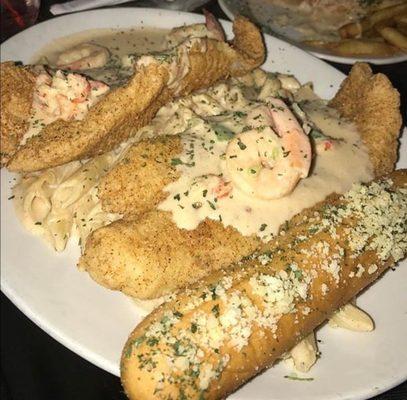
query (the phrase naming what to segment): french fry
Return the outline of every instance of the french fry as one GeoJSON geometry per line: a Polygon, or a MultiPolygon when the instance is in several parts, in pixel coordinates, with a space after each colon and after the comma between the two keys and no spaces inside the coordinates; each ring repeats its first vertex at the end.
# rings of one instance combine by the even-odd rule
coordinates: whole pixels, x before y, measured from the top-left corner
{"type": "Polygon", "coordinates": [[[394,17],[394,20],[396,24],[397,28],[407,28],[407,13],[405,13],[398,16],[394,17]]]}
{"type": "Polygon", "coordinates": [[[394,46],[400,48],[403,52],[407,52],[407,36],[403,35],[401,32],[394,28],[390,27],[384,27],[379,29],[379,32],[382,37],[389,43],[394,46]]]}
{"type": "Polygon", "coordinates": [[[386,43],[378,41],[367,39],[349,39],[341,41],[329,43],[327,47],[336,54],[343,56],[368,56],[381,57],[390,56],[397,53],[397,49],[390,45],[386,43]]]}
{"type": "Polygon", "coordinates": [[[398,15],[407,11],[407,2],[402,2],[404,3],[400,4],[394,6],[388,7],[373,13],[370,16],[366,17],[369,21],[371,26],[375,25],[381,21],[390,19],[398,15]]]}
{"type": "Polygon", "coordinates": [[[407,11],[407,3],[402,3],[404,4],[400,4],[379,10],[369,15],[357,22],[353,22],[345,25],[340,28],[339,31],[340,36],[345,39],[348,38],[356,38],[361,37],[364,32],[370,29],[375,25],[382,21],[391,19],[391,18],[407,11]]]}
{"type": "Polygon", "coordinates": [[[307,41],[302,41],[303,44],[314,48],[321,48],[319,49],[329,48],[331,42],[326,41],[322,40],[305,40],[307,41]]]}
{"type": "Polygon", "coordinates": [[[304,41],[303,44],[316,48],[328,50],[334,54],[347,57],[354,56],[364,56],[383,57],[390,56],[398,52],[398,50],[384,41],[383,38],[368,39],[362,38],[364,39],[346,39],[332,42],[320,40],[314,40],[304,41]]]}

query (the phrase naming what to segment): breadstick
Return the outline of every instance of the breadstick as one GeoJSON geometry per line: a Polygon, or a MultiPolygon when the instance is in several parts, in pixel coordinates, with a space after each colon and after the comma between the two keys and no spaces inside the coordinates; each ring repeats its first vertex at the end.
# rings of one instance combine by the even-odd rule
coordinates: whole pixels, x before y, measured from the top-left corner
{"type": "Polygon", "coordinates": [[[221,272],[214,273],[195,286],[178,294],[147,317],[131,334],[123,350],[121,368],[123,386],[130,399],[222,399],[251,378],[272,364],[360,291],[380,276],[384,271],[406,255],[407,213],[407,170],[400,170],[381,180],[365,185],[355,185],[345,196],[334,196],[291,221],[286,234],[266,252],[221,272]]]}

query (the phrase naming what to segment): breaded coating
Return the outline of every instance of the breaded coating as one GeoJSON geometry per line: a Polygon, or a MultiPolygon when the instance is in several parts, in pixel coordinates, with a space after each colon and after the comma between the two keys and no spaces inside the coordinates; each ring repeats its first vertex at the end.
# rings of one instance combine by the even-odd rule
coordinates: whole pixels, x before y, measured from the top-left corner
{"type": "Polygon", "coordinates": [[[282,239],[279,247],[259,256],[255,255],[239,264],[210,275],[192,287],[174,294],[173,298],[156,309],[134,329],[124,347],[121,360],[121,379],[128,398],[136,400],[170,399],[209,400],[223,399],[253,377],[272,365],[317,327],[398,261],[406,257],[407,251],[406,235],[407,201],[405,194],[407,182],[407,170],[394,172],[390,178],[354,188],[343,196],[334,196],[301,214],[297,222],[282,239]],[[355,241],[348,240],[353,234],[355,241]]]}
{"type": "Polygon", "coordinates": [[[153,140],[144,140],[130,148],[120,163],[101,179],[98,193],[104,211],[114,213],[123,214],[127,216],[140,214],[155,207],[168,196],[161,190],[168,184],[179,178],[179,173],[170,161],[183,151],[181,140],[177,135],[153,140]]]}
{"type": "Polygon", "coordinates": [[[374,74],[367,63],[356,63],[351,70],[349,76],[345,79],[335,97],[331,100],[330,105],[335,108],[345,117],[355,122],[359,133],[368,150],[374,170],[375,176],[380,176],[394,170],[397,158],[398,138],[402,122],[400,111],[400,95],[385,75],[381,74],[374,74]]]}
{"type": "Polygon", "coordinates": [[[28,128],[28,119],[30,115],[31,108],[36,77],[34,73],[25,67],[15,65],[14,62],[5,62],[0,64],[0,126],[1,140],[0,144],[1,150],[0,166],[4,166],[9,161],[16,151],[20,142],[28,128]]]}
{"type": "Polygon", "coordinates": [[[194,230],[176,229],[169,213],[157,210],[153,210],[134,220],[120,220],[93,232],[87,241],[85,250],[79,262],[79,268],[86,270],[95,281],[110,289],[119,290],[128,295],[142,299],[156,298],[171,292],[175,289],[192,283],[211,272],[238,261],[243,257],[250,254],[260,246],[259,238],[245,237],[232,227],[225,228],[217,222],[209,220],[204,221],[194,230]]]}
{"type": "Polygon", "coordinates": [[[217,81],[232,76],[240,76],[259,66],[264,61],[265,50],[260,31],[249,21],[242,17],[234,21],[235,41],[231,44],[207,38],[193,39],[178,46],[174,51],[186,51],[189,67],[187,74],[174,84],[171,80],[171,62],[156,60],[146,66],[140,65],[128,84],[110,92],[94,106],[90,110],[82,121],[68,121],[58,120],[48,125],[36,136],[28,140],[26,144],[20,148],[8,165],[9,170],[24,172],[35,171],[94,156],[110,150],[136,133],[138,129],[150,122],[161,106],[178,96],[188,94],[195,90],[212,85],[217,81]]]}

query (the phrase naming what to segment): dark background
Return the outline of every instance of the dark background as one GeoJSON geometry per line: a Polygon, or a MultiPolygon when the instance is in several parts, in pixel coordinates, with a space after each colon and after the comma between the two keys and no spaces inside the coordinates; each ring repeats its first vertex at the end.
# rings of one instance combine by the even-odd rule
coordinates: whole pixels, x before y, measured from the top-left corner
{"type": "MultiPolygon", "coordinates": [[[[44,400],[48,399],[59,400],[125,400],[126,398],[118,378],[96,367],[64,347],[45,333],[22,314],[5,296],[1,293],[1,400],[44,400]]],[[[390,78],[394,86],[399,90],[402,100],[402,113],[405,125],[407,118],[407,62],[384,66],[373,66],[374,72],[383,72],[390,78]]],[[[374,400],[407,400],[407,381],[399,386],[381,395],[374,398],[374,400]]],[[[53,17],[49,12],[49,6],[59,1],[51,0],[43,0],[41,6],[38,22],[53,17]]],[[[217,17],[227,19],[225,15],[215,1],[209,1],[205,7],[217,17]]],[[[332,63],[330,64],[347,74],[351,66],[332,63]]],[[[140,6],[140,2],[134,2],[123,6],[140,6]]],[[[407,351],[407,337],[406,348],[399,351],[407,351]]]]}

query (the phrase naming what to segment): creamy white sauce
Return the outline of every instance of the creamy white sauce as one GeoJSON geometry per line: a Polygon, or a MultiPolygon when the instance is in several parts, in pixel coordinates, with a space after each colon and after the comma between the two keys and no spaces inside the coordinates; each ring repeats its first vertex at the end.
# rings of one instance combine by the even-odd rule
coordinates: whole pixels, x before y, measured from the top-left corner
{"type": "Polygon", "coordinates": [[[221,221],[223,225],[235,227],[242,235],[255,234],[266,241],[278,232],[279,227],[303,209],[311,206],[320,201],[333,192],[342,193],[350,189],[352,183],[368,181],[373,178],[370,162],[366,151],[354,126],[339,119],[334,110],[328,109],[321,100],[311,100],[302,106],[304,110],[315,124],[324,134],[336,139],[332,148],[325,151],[323,146],[319,153],[314,155],[314,164],[309,177],[302,180],[290,195],[276,200],[264,200],[248,196],[229,183],[231,179],[224,158],[228,140],[219,140],[214,122],[220,123],[235,133],[240,133],[248,123],[246,115],[256,104],[243,96],[242,90],[237,87],[221,84],[205,93],[191,96],[177,103],[176,111],[180,116],[187,115],[189,123],[182,136],[183,153],[173,161],[181,175],[178,180],[170,184],[164,189],[168,196],[159,206],[161,210],[170,211],[177,226],[186,229],[194,229],[206,218],[221,221]]]}
{"type": "Polygon", "coordinates": [[[83,43],[90,43],[102,46],[107,48],[111,55],[109,62],[105,67],[91,70],[83,71],[95,80],[101,80],[111,85],[122,84],[131,74],[133,70],[132,66],[131,59],[143,54],[164,50],[166,47],[166,36],[169,30],[145,27],[122,30],[112,29],[97,29],[85,31],[57,39],[40,49],[33,57],[31,62],[37,64],[47,64],[54,67],[58,58],[60,53],[83,43]]]}

